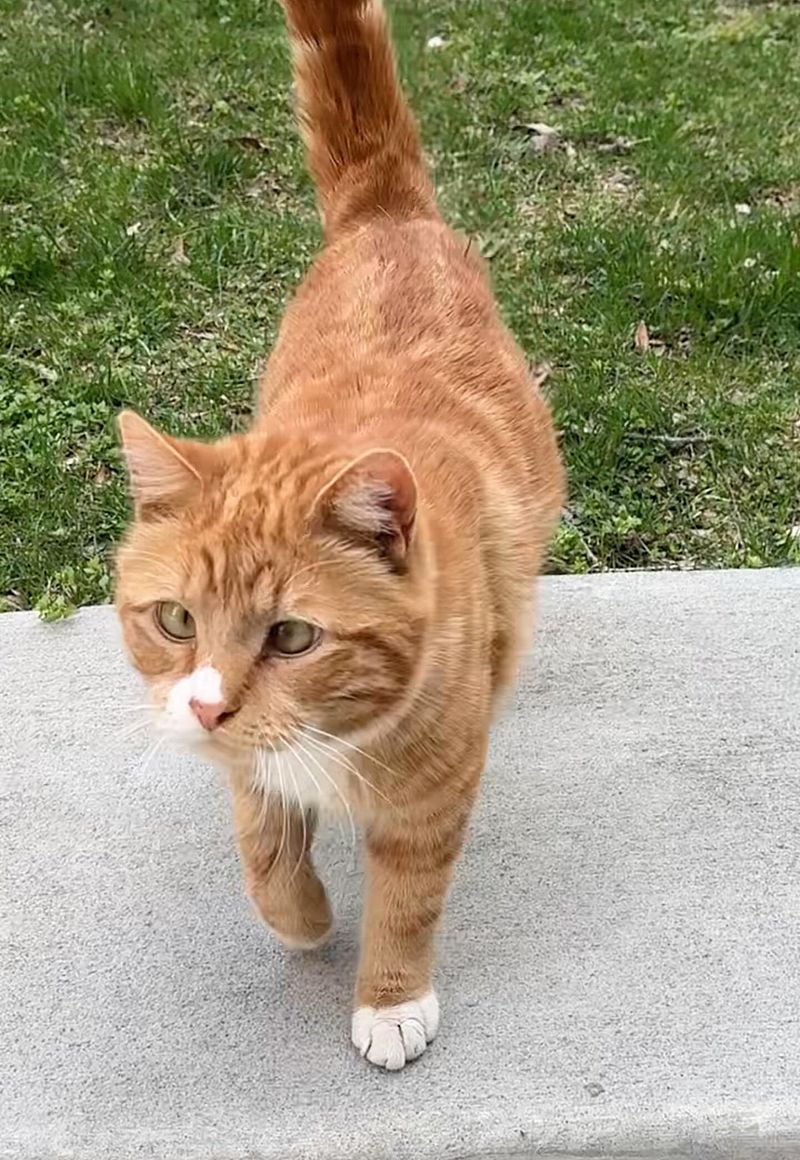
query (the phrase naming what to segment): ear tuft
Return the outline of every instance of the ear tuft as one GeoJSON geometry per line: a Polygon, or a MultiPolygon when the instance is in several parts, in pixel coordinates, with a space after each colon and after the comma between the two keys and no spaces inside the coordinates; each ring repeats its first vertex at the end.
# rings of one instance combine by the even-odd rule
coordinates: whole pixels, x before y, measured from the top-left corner
{"type": "Polygon", "coordinates": [[[174,439],[160,433],[134,411],[123,411],[118,418],[118,427],[127,464],[132,494],[137,507],[144,508],[149,506],[170,507],[187,501],[202,485],[202,475],[198,465],[192,461],[192,450],[195,445],[188,441],[174,439]]]}
{"type": "Polygon", "coordinates": [[[328,523],[344,535],[373,545],[398,564],[407,556],[414,528],[417,505],[417,487],[411,467],[402,455],[391,450],[377,449],[368,452],[353,461],[328,484],[316,501],[328,523]]]}

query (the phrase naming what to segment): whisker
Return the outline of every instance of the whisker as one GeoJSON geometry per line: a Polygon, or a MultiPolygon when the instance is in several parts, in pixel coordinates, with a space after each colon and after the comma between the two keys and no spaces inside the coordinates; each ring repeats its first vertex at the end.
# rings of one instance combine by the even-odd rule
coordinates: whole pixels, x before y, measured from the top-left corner
{"type": "Polygon", "coordinates": [[[295,747],[297,743],[296,737],[292,746],[293,754],[297,756],[304,770],[313,782],[318,794],[321,800],[322,794],[320,784],[319,784],[311,771],[302,759],[299,754],[296,754],[295,747]]]}
{"type": "Polygon", "coordinates": [[[263,794],[265,782],[263,763],[264,757],[263,751],[258,748],[254,748],[252,753],[251,780],[251,788],[260,794],[263,794]]]}
{"type": "Polygon", "coordinates": [[[261,747],[257,747],[254,751],[258,772],[258,788],[263,798],[267,799],[271,788],[271,764],[269,756],[265,750],[261,747]]]}
{"type": "Polygon", "coordinates": [[[276,869],[280,863],[286,842],[286,835],[288,819],[286,800],[286,791],[283,778],[282,763],[280,759],[280,753],[276,749],[277,769],[280,782],[280,797],[282,810],[281,833],[281,840],[275,862],[276,869]]]}
{"type": "Polygon", "coordinates": [[[159,740],[160,739],[156,736],[149,741],[143,753],[140,757],[137,763],[136,770],[138,773],[149,760],[152,753],[156,747],[159,740]]]}
{"type": "Polygon", "coordinates": [[[140,732],[151,727],[152,722],[147,720],[132,723],[116,735],[116,740],[121,743],[129,740],[140,732]]]}
{"type": "Polygon", "coordinates": [[[379,797],[384,799],[387,805],[395,806],[392,800],[362,773],[351,759],[330,745],[316,737],[306,737],[308,744],[317,746],[320,752],[325,753],[344,769],[346,769],[364,785],[379,797]]]}
{"type": "Polygon", "coordinates": [[[387,772],[397,777],[397,772],[379,760],[365,750],[344,739],[312,725],[305,725],[304,728],[327,738],[342,745],[366,758],[387,772]]]}
{"type": "Polygon", "coordinates": [[[260,789],[262,798],[257,825],[259,832],[264,829],[270,807],[272,767],[268,755],[260,748],[255,751],[259,765],[260,781],[260,789]]]}
{"type": "MultiPolygon", "coordinates": [[[[357,840],[355,823],[349,803],[336,781],[314,756],[313,752],[304,747],[298,736],[294,736],[294,743],[300,751],[313,762],[332,787],[342,803],[349,819],[354,847],[357,840]]],[[[314,776],[306,765],[299,753],[298,758],[311,777],[321,796],[320,788],[314,776]]]]}
{"type": "Polygon", "coordinates": [[[138,773],[143,777],[151,768],[157,755],[160,751],[164,744],[165,740],[164,736],[158,736],[153,742],[141,764],[138,773]]]}
{"type": "Polygon", "coordinates": [[[341,754],[331,745],[321,741],[317,738],[306,735],[305,738],[309,745],[316,747],[317,751],[337,759],[339,765],[358,777],[359,772],[356,766],[349,758],[341,754]]]}
{"type": "Polygon", "coordinates": [[[289,766],[289,773],[291,777],[301,816],[302,826],[302,843],[296,864],[289,878],[290,884],[300,868],[305,855],[308,836],[306,816],[299,790],[298,783],[290,761],[289,766]]]}
{"type": "MultiPolygon", "coordinates": [[[[134,712],[150,710],[155,712],[157,707],[149,702],[130,705],[114,705],[109,711],[109,713],[116,714],[126,714],[134,712]]],[[[76,699],[79,699],[81,705],[88,708],[99,705],[107,706],[108,702],[107,696],[89,697],[84,696],[80,693],[76,693],[76,699]]]]}
{"type": "Polygon", "coordinates": [[[258,813],[256,817],[249,820],[247,827],[243,829],[242,834],[246,836],[258,838],[263,831],[267,807],[267,796],[265,792],[266,777],[265,754],[259,748],[254,748],[252,752],[251,780],[250,788],[259,798],[258,813]]]}
{"type": "Polygon", "coordinates": [[[331,746],[313,737],[306,736],[306,741],[320,751],[326,753],[332,760],[351,773],[364,785],[387,803],[390,807],[395,808],[395,803],[357,769],[353,762],[337,751],[331,746]]]}

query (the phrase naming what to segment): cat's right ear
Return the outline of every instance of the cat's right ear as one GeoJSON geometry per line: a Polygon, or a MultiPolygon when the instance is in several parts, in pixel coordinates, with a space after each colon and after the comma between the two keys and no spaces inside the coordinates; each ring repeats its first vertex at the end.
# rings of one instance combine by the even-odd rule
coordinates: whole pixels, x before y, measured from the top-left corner
{"type": "Polygon", "coordinates": [[[399,567],[404,567],[414,532],[417,506],[417,486],[411,467],[405,458],[394,450],[377,448],[360,455],[339,472],[317,495],[314,506],[328,527],[361,543],[371,544],[399,567]]]}
{"type": "Polygon", "coordinates": [[[187,502],[201,489],[203,481],[203,468],[212,452],[209,446],[186,440],[175,439],[160,433],[134,411],[123,411],[118,418],[118,428],[127,465],[132,496],[137,509],[170,509],[187,502]]]}

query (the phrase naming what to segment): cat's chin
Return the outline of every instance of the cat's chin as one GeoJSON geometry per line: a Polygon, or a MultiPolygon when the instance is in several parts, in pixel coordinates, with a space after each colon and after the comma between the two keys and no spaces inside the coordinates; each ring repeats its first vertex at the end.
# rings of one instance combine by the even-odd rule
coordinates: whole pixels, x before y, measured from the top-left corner
{"type": "Polygon", "coordinates": [[[175,715],[166,708],[162,708],[156,715],[154,724],[156,732],[171,748],[200,757],[205,760],[219,761],[225,751],[221,741],[202,727],[192,716],[181,720],[176,720],[175,715]]]}
{"type": "Polygon", "coordinates": [[[168,721],[160,721],[157,725],[158,732],[172,748],[199,758],[204,761],[222,767],[227,771],[248,772],[252,770],[257,758],[258,747],[247,746],[224,740],[200,728],[177,728],[168,721]]]}
{"type": "Polygon", "coordinates": [[[159,720],[156,727],[159,734],[172,747],[208,759],[213,757],[220,752],[220,746],[209,734],[200,727],[196,730],[190,728],[178,727],[167,721],[159,720]]]}

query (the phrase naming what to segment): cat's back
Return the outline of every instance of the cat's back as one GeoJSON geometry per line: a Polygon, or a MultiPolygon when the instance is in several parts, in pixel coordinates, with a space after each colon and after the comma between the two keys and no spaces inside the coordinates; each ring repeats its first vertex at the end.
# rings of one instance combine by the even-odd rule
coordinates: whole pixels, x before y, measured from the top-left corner
{"type": "Polygon", "coordinates": [[[316,367],[315,358],[329,359],[331,351],[352,362],[389,353],[406,359],[432,355],[446,361],[458,346],[462,355],[472,336],[497,347],[505,344],[483,263],[469,240],[451,230],[437,216],[398,222],[374,220],[325,248],[316,260],[286,312],[273,360],[286,366],[293,347],[302,342],[306,359],[312,361],[312,370],[324,369],[328,362],[316,367]]]}
{"type": "Polygon", "coordinates": [[[532,383],[525,357],[499,315],[484,262],[469,239],[449,228],[437,215],[398,222],[376,220],[322,250],[288,308],[276,346],[261,385],[261,405],[265,416],[275,410],[288,418],[313,395],[344,422],[380,423],[381,414],[391,412],[394,424],[403,417],[413,429],[424,425],[441,433],[473,459],[499,466],[528,493],[532,479],[561,478],[549,410],[532,383]]]}

